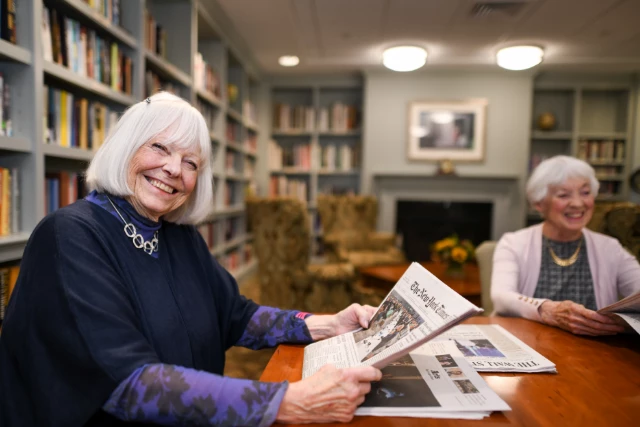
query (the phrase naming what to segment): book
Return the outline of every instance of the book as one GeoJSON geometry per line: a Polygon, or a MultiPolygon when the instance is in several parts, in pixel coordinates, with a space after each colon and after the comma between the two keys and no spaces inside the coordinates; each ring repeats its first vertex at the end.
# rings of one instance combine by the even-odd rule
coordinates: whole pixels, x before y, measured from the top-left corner
{"type": "Polygon", "coordinates": [[[627,322],[634,330],[640,334],[640,292],[638,292],[599,310],[598,313],[603,314],[615,314],[627,322]]]}
{"type": "Polygon", "coordinates": [[[371,365],[381,369],[466,319],[483,311],[450,288],[422,266],[414,262],[408,268],[380,305],[370,321],[368,328],[354,331],[308,345],[304,350],[303,369],[303,378],[313,375],[324,365],[332,364],[339,368],[343,368],[364,365],[371,365]]]}

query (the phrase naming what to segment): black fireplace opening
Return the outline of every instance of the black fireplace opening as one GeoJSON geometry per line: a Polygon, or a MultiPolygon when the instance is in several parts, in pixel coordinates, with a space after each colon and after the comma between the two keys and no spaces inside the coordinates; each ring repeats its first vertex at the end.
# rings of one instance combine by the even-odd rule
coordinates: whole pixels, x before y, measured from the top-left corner
{"type": "Polygon", "coordinates": [[[402,246],[408,261],[431,261],[431,246],[437,241],[455,234],[461,239],[468,239],[476,246],[486,240],[490,240],[492,235],[493,202],[462,202],[440,201],[410,201],[398,200],[396,207],[396,233],[402,237],[402,246]]]}

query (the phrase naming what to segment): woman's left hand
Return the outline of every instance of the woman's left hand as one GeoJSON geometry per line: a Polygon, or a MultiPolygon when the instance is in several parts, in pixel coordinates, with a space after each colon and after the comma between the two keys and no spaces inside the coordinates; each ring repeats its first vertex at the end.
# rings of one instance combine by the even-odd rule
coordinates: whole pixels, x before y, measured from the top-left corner
{"type": "Polygon", "coordinates": [[[362,305],[355,303],[334,315],[316,315],[308,317],[305,321],[314,341],[328,338],[345,333],[353,331],[362,327],[366,329],[369,325],[369,321],[376,312],[377,308],[367,305],[362,305]]]}

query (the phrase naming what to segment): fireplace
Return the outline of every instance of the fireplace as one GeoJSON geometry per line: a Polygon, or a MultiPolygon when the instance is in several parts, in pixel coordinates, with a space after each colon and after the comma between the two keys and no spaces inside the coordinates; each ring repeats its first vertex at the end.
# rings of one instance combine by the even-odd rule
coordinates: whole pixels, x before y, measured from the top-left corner
{"type": "Polygon", "coordinates": [[[448,176],[384,173],[373,174],[372,193],[379,199],[378,230],[386,232],[401,232],[408,260],[415,261],[426,259],[430,256],[429,243],[457,231],[460,238],[468,238],[478,245],[483,240],[498,240],[505,232],[517,230],[524,226],[525,209],[522,185],[518,177],[500,176],[448,176]],[[411,209],[419,209],[416,213],[408,213],[408,219],[400,218],[405,201],[411,209]]]}
{"type": "Polygon", "coordinates": [[[414,261],[429,261],[432,243],[456,233],[460,239],[469,239],[476,246],[486,240],[490,240],[492,235],[493,202],[469,202],[398,200],[396,204],[396,233],[402,237],[402,247],[408,259],[414,261]]]}

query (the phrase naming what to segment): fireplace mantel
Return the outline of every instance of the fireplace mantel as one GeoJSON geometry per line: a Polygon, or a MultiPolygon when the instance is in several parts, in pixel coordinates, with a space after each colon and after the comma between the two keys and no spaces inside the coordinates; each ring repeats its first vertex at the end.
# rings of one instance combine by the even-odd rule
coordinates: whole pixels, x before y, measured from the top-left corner
{"type": "Polygon", "coordinates": [[[521,228],[524,215],[524,198],[521,194],[521,186],[520,177],[516,176],[492,175],[476,175],[472,176],[458,175],[440,175],[385,173],[373,174],[373,193],[379,200],[378,228],[382,231],[395,232],[396,222],[396,203],[400,200],[492,202],[494,207],[492,222],[492,239],[497,240],[504,232],[511,231],[521,228]]]}

